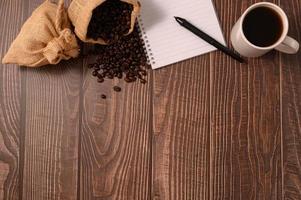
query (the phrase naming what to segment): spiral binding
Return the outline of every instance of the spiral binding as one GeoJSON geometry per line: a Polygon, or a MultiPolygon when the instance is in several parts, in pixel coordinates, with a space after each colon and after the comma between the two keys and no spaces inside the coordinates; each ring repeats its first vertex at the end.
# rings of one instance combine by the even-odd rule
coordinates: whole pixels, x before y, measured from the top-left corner
{"type": "Polygon", "coordinates": [[[154,58],[152,50],[147,36],[145,30],[143,22],[141,18],[141,15],[139,15],[137,19],[138,19],[139,27],[140,25],[139,34],[142,39],[143,39],[144,45],[143,43],[144,47],[143,46],[144,50],[144,51],[147,56],[147,60],[148,64],[154,64],[156,63],[154,58]]]}

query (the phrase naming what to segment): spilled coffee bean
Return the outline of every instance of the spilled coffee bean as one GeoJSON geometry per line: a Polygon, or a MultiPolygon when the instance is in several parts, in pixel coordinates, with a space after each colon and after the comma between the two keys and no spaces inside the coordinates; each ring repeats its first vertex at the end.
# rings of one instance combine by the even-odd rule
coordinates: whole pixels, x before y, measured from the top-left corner
{"type": "Polygon", "coordinates": [[[138,80],[143,84],[147,82],[145,78],[147,75],[147,69],[150,67],[147,63],[147,59],[144,48],[143,42],[139,34],[138,26],[136,25],[133,32],[114,43],[109,45],[95,45],[94,51],[92,53],[98,55],[95,63],[89,64],[88,67],[93,69],[92,75],[98,78],[98,82],[102,82],[106,79],[111,79],[115,78],[122,79],[129,83],[134,82],[138,80]]]}
{"type": "Polygon", "coordinates": [[[121,91],[121,88],[117,86],[115,86],[113,87],[114,91],[119,92],[121,91]]]}
{"type": "Polygon", "coordinates": [[[110,43],[119,40],[123,36],[128,33],[131,23],[131,15],[133,8],[133,6],[127,3],[123,2],[119,0],[107,0],[96,8],[93,11],[92,17],[89,24],[88,29],[87,36],[95,40],[102,38],[105,42],[110,43]]]}

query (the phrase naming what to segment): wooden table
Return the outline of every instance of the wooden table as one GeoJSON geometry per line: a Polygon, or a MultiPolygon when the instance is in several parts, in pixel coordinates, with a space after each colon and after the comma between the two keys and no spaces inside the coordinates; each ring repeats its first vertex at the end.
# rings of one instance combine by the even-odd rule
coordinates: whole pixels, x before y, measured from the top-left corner
{"type": "MultiPolygon", "coordinates": [[[[56,199],[111,200],[115,199],[138,200],[163,200],[252,199],[301,199],[301,51],[296,55],[286,55],[273,52],[259,59],[249,59],[249,65],[241,65],[219,52],[204,55],[158,70],[149,72],[147,85],[135,83],[129,84],[116,80],[98,84],[86,65],[92,60],[79,59],[61,63],[57,66],[49,66],[38,69],[23,68],[13,65],[1,65],[0,71],[0,199],[10,200],[15,199],[41,200],[56,199]],[[122,93],[117,93],[111,89],[114,84],[122,87],[122,93]],[[110,99],[104,100],[100,98],[101,93],[106,93],[110,99]]],[[[43,0],[0,0],[0,53],[2,57],[17,34],[22,24],[30,14],[43,0]]],[[[229,44],[229,34],[232,26],[246,8],[257,1],[243,0],[214,0],[225,37],[229,44]]],[[[273,0],[287,12],[290,23],[290,35],[301,41],[301,0],[273,0]]]]}

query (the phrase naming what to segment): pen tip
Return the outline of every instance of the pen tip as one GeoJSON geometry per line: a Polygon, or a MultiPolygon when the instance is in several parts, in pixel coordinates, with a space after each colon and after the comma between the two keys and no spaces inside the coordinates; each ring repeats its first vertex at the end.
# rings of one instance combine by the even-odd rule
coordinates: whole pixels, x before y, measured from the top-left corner
{"type": "Polygon", "coordinates": [[[183,22],[182,18],[175,16],[174,15],[175,20],[179,23],[182,24],[183,22]]]}

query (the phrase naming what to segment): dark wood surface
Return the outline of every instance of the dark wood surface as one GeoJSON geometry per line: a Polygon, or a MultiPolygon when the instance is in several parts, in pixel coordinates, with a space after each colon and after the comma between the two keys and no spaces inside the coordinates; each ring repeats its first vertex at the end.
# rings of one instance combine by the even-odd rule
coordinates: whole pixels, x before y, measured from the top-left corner
{"type": "MultiPolygon", "coordinates": [[[[37,69],[21,68],[15,65],[0,65],[0,199],[10,200],[15,199],[45,200],[60,199],[100,199],[104,200],[117,199],[136,200],[244,199],[301,199],[301,52],[295,55],[286,55],[273,51],[263,57],[249,60],[249,65],[241,65],[219,52],[215,52],[194,58],[159,70],[149,71],[148,84],[144,85],[138,83],[128,84],[118,80],[107,81],[102,84],[97,83],[86,66],[93,58],[77,59],[62,63],[56,66],[48,66],[37,69]],[[112,92],[113,85],[119,85],[122,89],[121,93],[112,92]],[[99,96],[105,92],[109,98],[104,100],[99,96]]],[[[30,14],[43,0],[1,0],[0,5],[0,56],[3,57],[24,22],[30,14]]],[[[228,44],[231,28],[245,9],[259,0],[213,0],[228,44]]],[[[285,10],[289,18],[291,36],[301,41],[301,0],[273,0],[285,10]]]]}
{"type": "MultiPolygon", "coordinates": [[[[250,59],[248,65],[240,65],[236,62],[226,57],[219,52],[212,53],[211,108],[211,131],[210,135],[211,151],[211,194],[212,199],[281,199],[282,186],[281,167],[281,127],[280,96],[280,67],[279,54],[274,51],[260,58],[254,59],[250,59]]],[[[246,8],[258,1],[244,1],[238,0],[229,2],[221,0],[215,2],[216,7],[222,19],[227,19],[227,23],[221,23],[227,39],[230,37],[229,34],[232,26],[246,8]]]]}
{"type": "MultiPolygon", "coordinates": [[[[282,141],[283,161],[282,165],[283,175],[283,190],[282,192],[285,199],[301,199],[301,127],[301,50],[299,53],[293,56],[283,55],[280,56],[281,65],[280,66],[281,99],[282,141]]],[[[286,10],[292,10],[288,14],[290,21],[290,33],[296,38],[301,38],[301,1],[287,1],[281,0],[281,6],[286,10]]]]}

